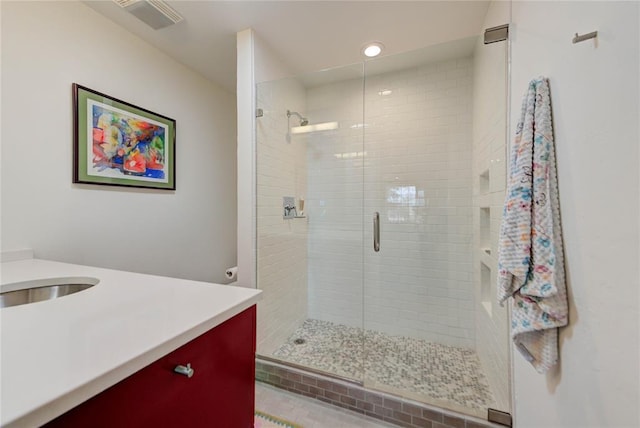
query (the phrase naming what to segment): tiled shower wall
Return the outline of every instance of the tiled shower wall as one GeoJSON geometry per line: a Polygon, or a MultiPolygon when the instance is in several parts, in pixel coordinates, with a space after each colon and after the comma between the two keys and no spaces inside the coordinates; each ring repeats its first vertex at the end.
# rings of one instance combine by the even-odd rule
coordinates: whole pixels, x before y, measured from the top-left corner
{"type": "Polygon", "coordinates": [[[362,80],[358,79],[313,88],[307,91],[307,110],[311,122],[340,121],[340,130],[312,136],[308,144],[309,242],[309,317],[355,326],[362,326],[362,304],[365,308],[365,328],[398,335],[406,335],[452,345],[473,347],[475,343],[474,290],[472,280],[472,178],[471,171],[472,93],[472,59],[464,58],[368,77],[365,86],[364,122],[362,114],[362,80]],[[372,217],[375,210],[381,214],[381,252],[375,253],[372,248],[372,217]],[[364,274],[364,297],[362,293],[362,270],[364,274]]]}
{"type": "MultiPolygon", "coordinates": [[[[509,346],[507,308],[499,306],[496,301],[497,267],[497,245],[505,195],[506,169],[505,157],[506,128],[507,48],[506,42],[485,45],[479,40],[476,45],[474,59],[473,193],[474,209],[474,281],[476,296],[476,350],[480,358],[499,410],[510,412],[509,377],[509,346]]],[[[486,18],[484,29],[509,22],[508,5],[504,2],[492,2],[486,18]]]]}
{"type": "Polygon", "coordinates": [[[296,79],[284,79],[259,84],[257,92],[257,106],[263,110],[263,116],[256,119],[257,183],[257,287],[264,291],[262,301],[258,303],[257,344],[259,354],[270,355],[307,317],[307,225],[305,219],[283,219],[283,196],[298,197],[304,193],[307,179],[306,158],[306,144],[302,141],[293,142],[287,137],[288,127],[287,110],[305,111],[305,89],[296,79]]]}

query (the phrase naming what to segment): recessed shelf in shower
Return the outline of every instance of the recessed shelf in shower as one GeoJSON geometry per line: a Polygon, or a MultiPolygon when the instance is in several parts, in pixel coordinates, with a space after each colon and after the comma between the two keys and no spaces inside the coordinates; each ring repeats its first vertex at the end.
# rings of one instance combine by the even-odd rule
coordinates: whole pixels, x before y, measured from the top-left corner
{"type": "Polygon", "coordinates": [[[491,216],[489,207],[480,207],[479,212],[480,218],[479,227],[480,249],[486,253],[490,255],[491,254],[490,231],[490,220],[491,216]]]}
{"type": "Polygon", "coordinates": [[[489,316],[492,316],[492,310],[491,287],[491,268],[483,262],[480,263],[481,279],[480,290],[481,304],[487,312],[489,316]]]}
{"type": "Polygon", "coordinates": [[[489,193],[490,185],[490,174],[488,169],[484,171],[479,175],[479,190],[481,195],[483,195],[489,193]]]}

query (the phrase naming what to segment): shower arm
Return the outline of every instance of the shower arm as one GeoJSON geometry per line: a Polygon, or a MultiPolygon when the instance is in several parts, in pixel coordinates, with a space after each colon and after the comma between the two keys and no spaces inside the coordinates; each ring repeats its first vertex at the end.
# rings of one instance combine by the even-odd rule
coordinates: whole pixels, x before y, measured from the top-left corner
{"type": "Polygon", "coordinates": [[[300,122],[300,126],[306,126],[308,123],[308,119],[299,114],[298,112],[287,110],[287,117],[289,118],[292,116],[296,116],[299,118],[300,122]]]}

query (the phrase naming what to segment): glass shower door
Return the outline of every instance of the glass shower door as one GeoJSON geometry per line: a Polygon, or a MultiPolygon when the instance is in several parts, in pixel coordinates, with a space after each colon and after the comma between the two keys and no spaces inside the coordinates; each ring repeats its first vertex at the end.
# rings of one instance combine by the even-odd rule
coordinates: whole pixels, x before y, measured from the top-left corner
{"type": "MultiPolygon", "coordinates": [[[[477,311],[480,306],[479,285],[475,279],[478,226],[478,203],[476,169],[484,152],[476,159],[478,144],[474,139],[473,110],[474,48],[483,49],[475,37],[443,45],[367,61],[365,73],[365,141],[364,202],[365,244],[364,267],[365,386],[484,418],[489,407],[499,408],[480,354],[482,348],[506,341],[506,337],[490,337],[485,344],[478,337],[478,327],[477,311]]],[[[509,367],[506,363],[502,370],[506,380],[509,367]]]]}

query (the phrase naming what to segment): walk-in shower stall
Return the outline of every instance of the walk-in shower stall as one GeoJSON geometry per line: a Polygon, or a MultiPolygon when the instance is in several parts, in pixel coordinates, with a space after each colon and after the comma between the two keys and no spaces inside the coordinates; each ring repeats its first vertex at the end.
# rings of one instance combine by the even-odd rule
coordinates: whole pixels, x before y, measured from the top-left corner
{"type": "Polygon", "coordinates": [[[495,304],[496,244],[505,188],[507,42],[485,45],[480,38],[472,37],[397,55],[384,56],[353,65],[257,84],[256,153],[256,220],[257,286],[265,292],[259,307],[257,355],[361,384],[367,388],[485,418],[489,407],[510,412],[507,310],[495,304]]]}

